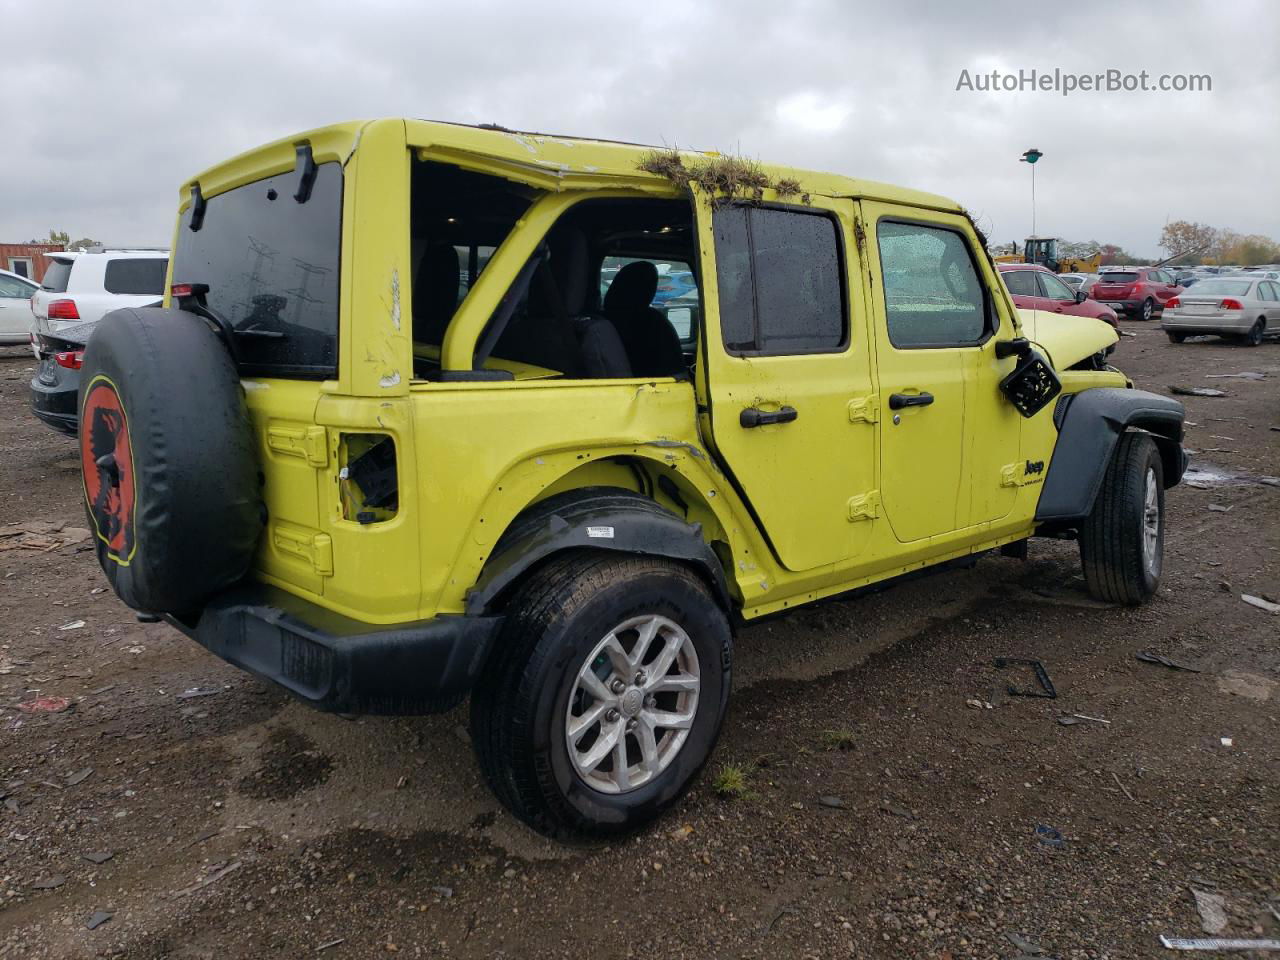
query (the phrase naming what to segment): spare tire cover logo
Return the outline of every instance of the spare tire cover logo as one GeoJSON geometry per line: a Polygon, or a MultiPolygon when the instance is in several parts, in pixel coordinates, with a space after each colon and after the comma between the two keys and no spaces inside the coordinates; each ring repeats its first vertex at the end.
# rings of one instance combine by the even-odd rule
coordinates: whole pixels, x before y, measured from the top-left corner
{"type": "Polygon", "coordinates": [[[128,565],[136,546],[134,527],[136,503],[135,475],[126,413],[114,383],[104,375],[97,375],[91,382],[84,396],[81,415],[80,446],[85,493],[91,518],[98,537],[107,547],[107,555],[118,564],[128,565]]]}

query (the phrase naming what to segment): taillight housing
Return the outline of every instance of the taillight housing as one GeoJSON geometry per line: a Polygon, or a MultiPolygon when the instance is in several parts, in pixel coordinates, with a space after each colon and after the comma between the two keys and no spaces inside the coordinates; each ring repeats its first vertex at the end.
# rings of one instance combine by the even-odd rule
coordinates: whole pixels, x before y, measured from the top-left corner
{"type": "Polygon", "coordinates": [[[48,318],[56,320],[79,320],[80,316],[74,300],[65,299],[50,301],[48,308],[48,318]]]}
{"type": "Polygon", "coordinates": [[[82,367],[83,357],[83,350],[78,350],[74,351],[65,351],[54,353],[55,362],[60,366],[68,369],[77,370],[82,367]]]}
{"type": "Polygon", "coordinates": [[[1166,304],[1166,308],[1176,308],[1181,306],[1180,299],[1177,297],[1172,297],[1166,304]]]}
{"type": "Polygon", "coordinates": [[[1243,304],[1239,300],[1232,298],[1226,298],[1221,301],[1220,308],[1224,310],[1244,310],[1243,304]]]}

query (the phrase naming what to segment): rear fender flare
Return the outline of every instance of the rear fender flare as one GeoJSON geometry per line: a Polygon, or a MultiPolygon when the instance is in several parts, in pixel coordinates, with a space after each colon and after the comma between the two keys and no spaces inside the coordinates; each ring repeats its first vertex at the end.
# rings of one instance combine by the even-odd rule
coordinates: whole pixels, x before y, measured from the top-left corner
{"type": "Polygon", "coordinates": [[[554,554],[570,549],[593,549],[670,558],[695,568],[704,578],[727,613],[733,609],[723,567],[711,546],[704,540],[701,524],[690,524],[644,496],[622,489],[598,487],[568,491],[533,505],[514,520],[495,547],[474,587],[467,594],[466,613],[477,616],[493,611],[498,601],[525,573],[554,554]]]}
{"type": "Polygon", "coordinates": [[[1088,389],[1062,398],[1054,416],[1059,433],[1035,515],[1036,522],[1077,521],[1089,515],[1120,435],[1129,430],[1142,430],[1152,435],[1161,456],[1166,489],[1180,483],[1188,458],[1181,445],[1184,430],[1185,410],[1180,402],[1157,394],[1133,389],[1100,387],[1088,389]]]}

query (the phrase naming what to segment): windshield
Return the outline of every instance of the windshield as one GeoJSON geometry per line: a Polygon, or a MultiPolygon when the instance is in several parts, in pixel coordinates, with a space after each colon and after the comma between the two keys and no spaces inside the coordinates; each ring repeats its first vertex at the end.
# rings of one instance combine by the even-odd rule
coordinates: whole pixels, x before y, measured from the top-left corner
{"type": "Polygon", "coordinates": [[[1246,296],[1254,281],[1246,280],[1206,279],[1195,284],[1195,295],[1221,295],[1246,296]]]}
{"type": "Polygon", "coordinates": [[[330,377],[336,373],[342,194],[343,178],[340,164],[333,162],[318,165],[312,192],[304,204],[294,200],[300,174],[291,172],[250,183],[209,199],[200,229],[191,231],[191,207],[183,215],[174,256],[173,283],[207,283],[207,305],[235,328],[243,371],[271,376],[330,377]]]}

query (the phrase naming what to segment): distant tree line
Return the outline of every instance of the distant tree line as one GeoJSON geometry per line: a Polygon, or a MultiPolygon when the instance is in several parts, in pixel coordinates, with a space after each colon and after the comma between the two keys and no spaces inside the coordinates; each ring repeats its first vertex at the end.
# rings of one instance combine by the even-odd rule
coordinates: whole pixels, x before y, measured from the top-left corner
{"type": "Polygon", "coordinates": [[[83,238],[75,241],[71,241],[69,232],[51,229],[47,238],[39,239],[33,239],[27,242],[34,244],[43,244],[62,245],[64,249],[71,250],[83,249],[97,245],[99,241],[88,238],[83,238]]]}

